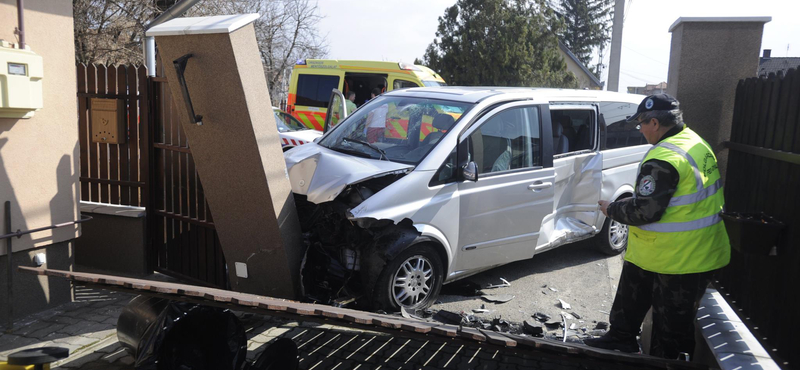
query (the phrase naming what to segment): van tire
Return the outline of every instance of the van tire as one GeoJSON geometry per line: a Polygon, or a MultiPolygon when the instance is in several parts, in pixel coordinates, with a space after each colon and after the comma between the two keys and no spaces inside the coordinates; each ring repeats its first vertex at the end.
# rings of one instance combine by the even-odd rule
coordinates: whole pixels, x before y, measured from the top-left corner
{"type": "Polygon", "coordinates": [[[425,309],[434,304],[440,292],[444,277],[444,268],[441,258],[432,245],[427,243],[421,243],[412,246],[400,253],[387,264],[380,274],[375,284],[372,306],[376,309],[382,309],[388,312],[398,312],[401,308],[401,300],[405,309],[425,309]],[[395,287],[394,281],[398,279],[410,279],[409,285],[402,287],[395,287]],[[424,271],[430,269],[430,273],[427,293],[422,289],[426,284],[424,271]],[[403,297],[405,291],[407,298],[401,298],[399,302],[397,296],[403,297]],[[414,301],[413,296],[419,300],[414,301]]]}
{"type": "Polygon", "coordinates": [[[629,231],[628,226],[612,220],[607,216],[600,233],[593,238],[593,241],[598,250],[607,255],[613,256],[624,252],[627,248],[629,231]]]}

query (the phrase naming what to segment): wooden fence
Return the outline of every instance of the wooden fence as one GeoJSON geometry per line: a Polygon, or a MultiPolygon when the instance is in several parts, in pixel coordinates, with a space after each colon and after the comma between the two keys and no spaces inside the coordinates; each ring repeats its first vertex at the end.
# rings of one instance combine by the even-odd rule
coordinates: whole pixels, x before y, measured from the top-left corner
{"type": "Polygon", "coordinates": [[[140,206],[144,207],[148,201],[146,185],[148,181],[147,120],[147,89],[140,88],[148,83],[145,67],[126,66],[112,67],[77,64],[77,83],[79,115],[79,130],[81,200],[120,205],[140,206]],[[126,107],[125,119],[127,136],[124,144],[112,144],[91,142],[91,98],[123,99],[126,107]]]}
{"type": "Polygon", "coordinates": [[[730,149],[725,186],[726,209],[730,212],[763,212],[785,223],[786,228],[777,241],[777,255],[745,253],[733,251],[730,265],[724,268],[717,285],[755,335],[784,367],[800,368],[800,352],[796,351],[800,326],[797,313],[800,308],[800,225],[800,137],[800,74],[791,69],[784,77],[772,75],[767,78],[752,78],[740,81],[737,88],[732,128],[731,139],[726,145],[730,149]]]}

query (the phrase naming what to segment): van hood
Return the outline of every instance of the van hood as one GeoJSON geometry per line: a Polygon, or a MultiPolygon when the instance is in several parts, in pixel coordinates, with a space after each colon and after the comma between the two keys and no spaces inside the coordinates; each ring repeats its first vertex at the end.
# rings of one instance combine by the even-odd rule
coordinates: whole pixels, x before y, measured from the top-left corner
{"type": "Polygon", "coordinates": [[[292,191],[297,194],[306,195],[308,201],[317,204],[334,200],[347,186],[385,175],[408,172],[413,169],[412,165],[388,161],[363,158],[337,152],[326,148],[314,143],[310,143],[295,148],[285,153],[285,160],[292,191]]]}

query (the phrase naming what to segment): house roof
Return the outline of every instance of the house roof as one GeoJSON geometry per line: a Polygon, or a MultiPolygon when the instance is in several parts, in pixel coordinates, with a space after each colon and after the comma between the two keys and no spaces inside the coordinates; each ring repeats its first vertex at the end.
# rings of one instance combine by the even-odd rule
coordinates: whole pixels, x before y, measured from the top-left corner
{"type": "Polygon", "coordinates": [[[785,75],[789,68],[800,69],[800,57],[765,57],[760,58],[759,67],[757,73],[758,76],[769,76],[770,73],[777,73],[781,72],[785,75]]]}
{"type": "Polygon", "coordinates": [[[586,67],[563,43],[560,41],[558,41],[560,49],[580,67],[591,81],[599,87],[603,86],[600,80],[590,71],[586,67]]]}

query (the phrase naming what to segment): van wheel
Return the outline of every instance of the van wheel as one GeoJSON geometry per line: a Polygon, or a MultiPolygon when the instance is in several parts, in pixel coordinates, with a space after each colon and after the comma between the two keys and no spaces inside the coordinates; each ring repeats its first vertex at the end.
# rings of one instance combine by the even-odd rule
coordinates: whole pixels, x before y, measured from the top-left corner
{"type": "Polygon", "coordinates": [[[627,247],[629,230],[627,225],[615,221],[607,217],[600,233],[594,238],[594,242],[597,248],[602,252],[608,255],[617,255],[625,251],[627,247]]]}
{"type": "Polygon", "coordinates": [[[422,309],[430,307],[438,297],[443,282],[444,272],[443,264],[439,255],[430,244],[417,244],[402,252],[388,263],[376,281],[374,303],[375,308],[382,308],[388,312],[398,312],[402,306],[407,309],[422,309]]]}

